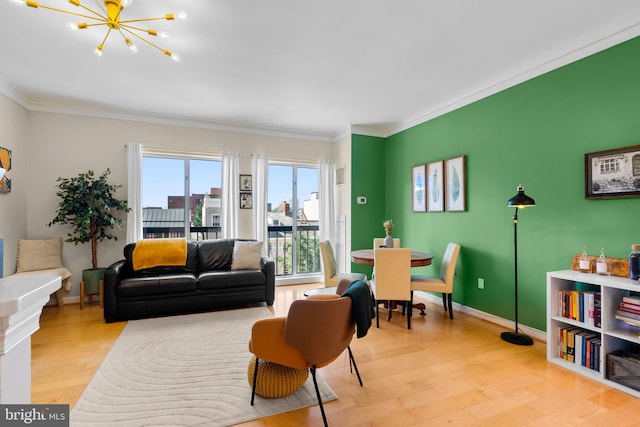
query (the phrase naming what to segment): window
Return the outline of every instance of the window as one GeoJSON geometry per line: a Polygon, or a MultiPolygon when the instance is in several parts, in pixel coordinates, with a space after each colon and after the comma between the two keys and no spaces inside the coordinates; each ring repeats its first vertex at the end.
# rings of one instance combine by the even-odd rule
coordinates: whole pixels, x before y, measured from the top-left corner
{"type": "Polygon", "coordinates": [[[600,173],[603,174],[615,173],[620,171],[620,163],[618,158],[610,158],[608,159],[603,159],[600,166],[600,173]]]}
{"type": "Polygon", "coordinates": [[[142,178],[143,238],[184,237],[194,240],[220,237],[221,190],[221,161],[215,158],[169,155],[159,152],[149,152],[143,157],[142,178]]]}
{"type": "Polygon", "coordinates": [[[314,167],[288,164],[270,164],[268,182],[268,212],[266,212],[269,235],[269,256],[276,261],[276,275],[280,276],[316,273],[321,270],[318,244],[319,214],[318,169],[314,167]]]}

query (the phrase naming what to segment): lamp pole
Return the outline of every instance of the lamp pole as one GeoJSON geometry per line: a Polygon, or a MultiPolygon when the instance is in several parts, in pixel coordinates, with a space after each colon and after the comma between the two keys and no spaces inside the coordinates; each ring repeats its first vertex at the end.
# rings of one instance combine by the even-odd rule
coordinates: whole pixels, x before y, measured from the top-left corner
{"type": "Polygon", "coordinates": [[[501,333],[501,339],[510,343],[518,345],[528,346],[533,344],[533,339],[525,334],[520,334],[518,331],[518,260],[517,250],[518,252],[517,235],[518,210],[527,206],[535,206],[535,201],[524,194],[524,187],[520,185],[518,188],[518,194],[508,201],[508,206],[515,206],[515,212],[513,217],[514,231],[514,283],[515,305],[515,325],[514,332],[505,332],[501,333]]]}

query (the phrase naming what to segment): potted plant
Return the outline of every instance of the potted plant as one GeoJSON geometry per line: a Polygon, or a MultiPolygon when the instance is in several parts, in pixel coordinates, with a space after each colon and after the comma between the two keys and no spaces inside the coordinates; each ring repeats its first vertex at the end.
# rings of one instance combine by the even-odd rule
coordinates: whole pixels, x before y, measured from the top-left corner
{"type": "Polygon", "coordinates": [[[109,184],[107,179],[111,169],[107,170],[97,178],[92,170],[71,178],[57,178],[57,184],[58,190],[56,194],[61,198],[55,217],[48,225],[50,227],[55,224],[66,224],[72,226],[72,231],[67,234],[66,242],[72,242],[76,245],[83,243],[91,242],[91,250],[92,268],[83,271],[83,279],[86,294],[94,294],[98,292],[100,280],[103,280],[104,268],[99,269],[97,262],[97,243],[106,239],[118,239],[110,232],[115,226],[120,227],[124,224],[124,220],[114,217],[116,211],[129,212],[129,208],[126,201],[120,200],[115,197],[115,192],[122,186],[109,184]]]}
{"type": "Polygon", "coordinates": [[[384,239],[384,246],[388,248],[393,248],[394,244],[392,236],[391,237],[392,230],[394,223],[392,219],[388,219],[383,222],[383,226],[385,230],[386,236],[384,239]]]}

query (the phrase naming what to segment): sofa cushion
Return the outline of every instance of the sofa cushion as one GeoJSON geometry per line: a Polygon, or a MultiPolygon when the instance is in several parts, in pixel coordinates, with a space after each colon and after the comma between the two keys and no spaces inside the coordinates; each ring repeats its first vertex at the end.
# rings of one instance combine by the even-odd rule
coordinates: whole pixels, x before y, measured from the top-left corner
{"type": "Polygon", "coordinates": [[[198,271],[201,272],[223,270],[230,270],[232,261],[234,243],[234,239],[216,239],[214,240],[202,240],[197,242],[198,246],[198,271]]]}
{"type": "Polygon", "coordinates": [[[125,297],[148,296],[154,295],[187,292],[192,292],[197,289],[196,278],[193,274],[169,274],[167,275],[160,275],[153,277],[144,276],[125,279],[120,282],[116,287],[116,295],[120,297],[125,297]]]}
{"type": "Polygon", "coordinates": [[[231,270],[258,270],[261,268],[262,250],[263,242],[245,241],[236,241],[234,245],[232,262],[231,266],[231,270]]]}
{"type": "Polygon", "coordinates": [[[213,271],[201,273],[198,278],[198,286],[200,290],[209,290],[231,288],[235,288],[250,287],[258,285],[264,285],[266,282],[265,274],[260,270],[238,270],[236,271],[213,271]]]}
{"type": "MultiPolygon", "coordinates": [[[[187,260],[185,266],[160,266],[139,270],[135,272],[136,276],[145,276],[154,277],[159,275],[188,273],[195,274],[197,273],[198,263],[198,249],[197,242],[193,241],[187,241],[187,260]]],[[[132,268],[133,264],[133,252],[136,245],[135,243],[132,243],[125,245],[123,253],[129,267],[132,268]]]]}
{"type": "Polygon", "coordinates": [[[16,273],[31,271],[63,268],[62,261],[62,254],[63,238],[53,238],[55,239],[37,240],[18,240],[17,255],[17,260],[16,273]]]}

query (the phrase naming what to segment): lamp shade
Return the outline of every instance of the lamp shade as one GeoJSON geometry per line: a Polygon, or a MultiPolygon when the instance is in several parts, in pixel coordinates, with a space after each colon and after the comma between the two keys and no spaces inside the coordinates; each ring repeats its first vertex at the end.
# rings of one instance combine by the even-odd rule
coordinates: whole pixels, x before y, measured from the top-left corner
{"type": "Polygon", "coordinates": [[[516,207],[521,209],[525,207],[531,206],[535,206],[535,202],[534,199],[528,196],[524,193],[524,189],[523,185],[519,185],[517,189],[518,193],[508,201],[508,207],[516,207]]]}

